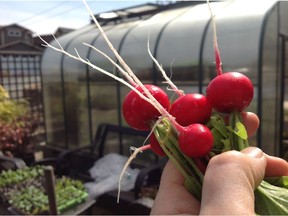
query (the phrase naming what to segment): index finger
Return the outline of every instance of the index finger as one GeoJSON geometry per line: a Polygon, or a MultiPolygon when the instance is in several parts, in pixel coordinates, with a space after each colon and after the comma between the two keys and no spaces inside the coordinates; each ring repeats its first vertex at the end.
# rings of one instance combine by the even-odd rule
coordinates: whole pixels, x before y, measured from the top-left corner
{"type": "Polygon", "coordinates": [[[244,124],[247,131],[249,137],[253,136],[257,130],[259,126],[260,121],[259,120],[258,116],[255,114],[251,112],[245,112],[241,113],[242,115],[243,120],[243,124],[244,124]]]}

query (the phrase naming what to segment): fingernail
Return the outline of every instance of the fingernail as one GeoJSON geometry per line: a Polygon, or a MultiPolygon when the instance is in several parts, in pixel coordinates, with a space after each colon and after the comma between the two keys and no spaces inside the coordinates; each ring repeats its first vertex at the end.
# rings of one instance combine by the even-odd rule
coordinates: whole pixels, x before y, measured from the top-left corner
{"type": "Polygon", "coordinates": [[[243,153],[253,158],[262,158],[264,153],[263,152],[262,150],[256,147],[249,147],[241,151],[243,153]]]}

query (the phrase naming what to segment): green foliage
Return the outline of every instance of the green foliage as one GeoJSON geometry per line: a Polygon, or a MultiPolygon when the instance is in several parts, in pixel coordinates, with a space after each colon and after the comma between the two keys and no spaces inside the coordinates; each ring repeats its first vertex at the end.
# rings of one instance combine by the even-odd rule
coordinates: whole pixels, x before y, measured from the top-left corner
{"type": "MultiPolygon", "coordinates": [[[[45,190],[45,184],[44,171],[43,166],[37,166],[33,167],[26,167],[22,169],[14,170],[3,171],[0,175],[0,194],[3,200],[7,202],[14,208],[22,214],[35,215],[44,214],[48,214],[49,206],[48,197],[45,190]]],[[[61,213],[82,202],[85,201],[88,196],[88,194],[82,182],[81,181],[72,179],[68,177],[63,176],[62,178],[56,178],[55,188],[57,209],[61,213]]]]}
{"type": "Polygon", "coordinates": [[[35,178],[39,176],[43,176],[44,174],[43,167],[39,166],[34,166],[36,167],[25,167],[21,169],[13,170],[4,170],[0,175],[0,188],[11,185],[20,183],[21,182],[31,178],[35,178]]]}
{"type": "Polygon", "coordinates": [[[48,211],[48,207],[49,201],[48,203],[48,198],[41,189],[38,188],[33,186],[28,187],[30,188],[25,188],[21,191],[12,191],[10,196],[9,203],[10,204],[16,208],[21,211],[21,213],[34,215],[39,213],[42,212],[48,211]]]}
{"type": "Polygon", "coordinates": [[[23,100],[18,100],[20,101],[10,99],[8,92],[1,86],[0,87],[0,122],[5,124],[14,122],[14,121],[20,117],[27,115],[27,114],[29,110],[29,104],[27,101],[23,100]]]}
{"type": "Polygon", "coordinates": [[[23,151],[27,146],[31,145],[31,136],[33,132],[34,132],[36,128],[37,122],[30,117],[30,113],[29,104],[26,100],[14,100],[10,98],[6,90],[0,85],[0,149],[5,153],[9,152],[13,154],[23,151]]]}
{"type": "Polygon", "coordinates": [[[0,100],[3,100],[9,98],[9,94],[8,93],[3,87],[3,86],[0,85],[0,100]]]}
{"type": "Polygon", "coordinates": [[[255,191],[255,210],[257,214],[264,215],[287,215],[288,211],[288,207],[287,203],[288,197],[287,180],[288,180],[286,175],[285,177],[281,177],[286,187],[283,185],[278,186],[271,184],[266,181],[262,181],[260,185],[255,191]]]}
{"type": "Polygon", "coordinates": [[[0,122],[3,123],[11,123],[13,122],[20,117],[27,115],[28,111],[28,102],[24,101],[25,100],[19,101],[17,101],[9,99],[3,99],[5,100],[0,100],[0,122]]]}

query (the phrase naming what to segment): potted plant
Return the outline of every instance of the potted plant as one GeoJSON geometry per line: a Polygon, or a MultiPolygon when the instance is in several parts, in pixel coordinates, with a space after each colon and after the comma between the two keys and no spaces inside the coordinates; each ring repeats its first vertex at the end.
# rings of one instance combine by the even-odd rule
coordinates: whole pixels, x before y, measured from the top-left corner
{"type": "Polygon", "coordinates": [[[14,100],[10,98],[8,92],[0,85],[0,150],[4,155],[9,156],[15,156],[20,157],[28,153],[28,154],[33,152],[35,145],[33,141],[33,133],[37,127],[37,121],[31,117],[29,108],[29,104],[25,99],[19,100],[14,100]]]}

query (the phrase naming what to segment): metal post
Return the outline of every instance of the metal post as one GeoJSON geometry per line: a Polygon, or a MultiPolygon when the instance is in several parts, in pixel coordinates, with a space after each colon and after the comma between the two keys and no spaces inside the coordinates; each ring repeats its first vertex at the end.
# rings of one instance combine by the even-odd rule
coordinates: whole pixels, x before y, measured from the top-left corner
{"type": "Polygon", "coordinates": [[[58,214],[56,201],[55,184],[55,180],[54,171],[52,166],[47,166],[45,167],[44,168],[45,182],[47,197],[48,195],[49,205],[49,211],[51,215],[56,215],[58,214]]]}

